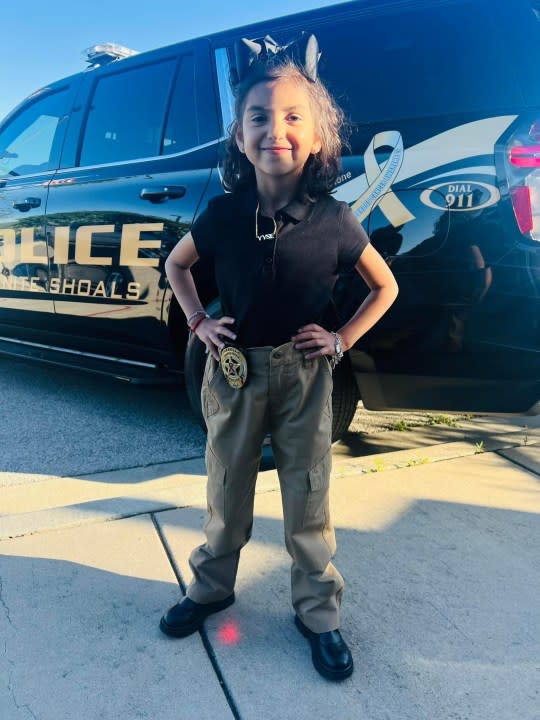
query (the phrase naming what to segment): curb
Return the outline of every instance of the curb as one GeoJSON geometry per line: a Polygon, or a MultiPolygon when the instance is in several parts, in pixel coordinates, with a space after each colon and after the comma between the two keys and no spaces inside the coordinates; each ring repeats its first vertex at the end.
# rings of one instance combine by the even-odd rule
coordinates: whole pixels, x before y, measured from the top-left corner
{"type": "MultiPolygon", "coordinates": [[[[498,452],[517,464],[516,454],[511,451],[523,447],[533,447],[540,442],[540,438],[524,443],[522,439],[522,434],[518,430],[494,436],[490,433],[478,433],[478,439],[448,442],[435,445],[372,455],[368,457],[334,462],[333,476],[344,476],[354,474],[363,474],[401,469],[450,460],[463,457],[485,453],[498,452]]],[[[525,469],[532,469],[528,464],[524,464],[525,469]]],[[[540,474],[538,470],[532,471],[540,474]]]]}
{"type": "MultiPolygon", "coordinates": [[[[68,478],[49,478],[35,484],[4,489],[14,508],[19,504],[27,506],[32,493],[49,506],[23,512],[14,512],[0,516],[0,541],[33,534],[122,519],[135,516],[200,505],[202,510],[206,505],[206,475],[203,457],[188,460],[105,472],[68,478]],[[63,502],[70,493],[74,499],[77,495],[82,501],[50,507],[51,501],[63,502]],[[94,497],[84,502],[85,495],[94,497]]],[[[332,477],[337,478],[398,470],[485,453],[497,452],[510,461],[529,471],[540,474],[540,461],[533,457],[534,449],[540,442],[540,438],[535,435],[530,439],[520,428],[494,434],[492,427],[483,431],[474,425],[467,439],[410,449],[386,452],[359,458],[334,455],[332,477]]],[[[276,470],[262,470],[259,475],[256,494],[280,491],[276,470]]]]}

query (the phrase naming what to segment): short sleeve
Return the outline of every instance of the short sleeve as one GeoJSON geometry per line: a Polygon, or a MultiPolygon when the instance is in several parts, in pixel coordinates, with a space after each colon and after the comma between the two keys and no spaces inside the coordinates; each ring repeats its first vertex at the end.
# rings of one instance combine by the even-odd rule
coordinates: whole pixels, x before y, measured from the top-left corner
{"type": "Polygon", "coordinates": [[[354,268],[363,251],[370,241],[368,236],[364,229],[347,204],[348,203],[342,202],[340,222],[340,228],[338,240],[338,263],[340,271],[348,271],[354,268]]]}
{"type": "Polygon", "coordinates": [[[210,202],[206,209],[197,217],[191,228],[191,233],[199,258],[206,258],[213,257],[215,252],[215,237],[216,239],[214,212],[213,211],[212,202],[210,202]]]}

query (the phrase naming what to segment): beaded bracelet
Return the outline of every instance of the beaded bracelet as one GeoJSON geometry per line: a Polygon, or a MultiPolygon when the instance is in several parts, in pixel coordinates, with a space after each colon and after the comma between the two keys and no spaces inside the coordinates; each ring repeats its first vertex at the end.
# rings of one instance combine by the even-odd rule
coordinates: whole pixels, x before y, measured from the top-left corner
{"type": "Polygon", "coordinates": [[[191,329],[191,324],[194,318],[198,316],[198,315],[202,315],[204,316],[206,315],[206,311],[202,309],[201,309],[194,311],[187,319],[187,324],[191,329]]]}
{"type": "Polygon", "coordinates": [[[206,319],[210,318],[210,316],[206,313],[204,313],[204,315],[198,318],[190,327],[190,331],[194,334],[196,330],[202,322],[206,319]]]}

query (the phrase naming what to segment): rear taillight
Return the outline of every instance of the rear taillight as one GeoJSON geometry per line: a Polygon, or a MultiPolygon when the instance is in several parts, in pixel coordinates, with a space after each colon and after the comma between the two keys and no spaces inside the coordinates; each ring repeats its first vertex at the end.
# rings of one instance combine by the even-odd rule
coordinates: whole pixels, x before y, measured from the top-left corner
{"type": "Polygon", "coordinates": [[[511,165],[524,168],[535,167],[540,167],[540,145],[526,145],[524,146],[517,146],[510,149],[509,158],[511,165]]]}
{"type": "Polygon", "coordinates": [[[540,119],[530,126],[528,133],[521,132],[513,136],[508,143],[506,155],[506,172],[509,184],[509,192],[515,217],[521,234],[540,242],[540,119]]]}
{"type": "Polygon", "coordinates": [[[533,228],[532,210],[531,205],[530,188],[525,186],[519,186],[511,189],[510,194],[517,222],[520,230],[523,234],[527,234],[531,232],[533,228]]]}

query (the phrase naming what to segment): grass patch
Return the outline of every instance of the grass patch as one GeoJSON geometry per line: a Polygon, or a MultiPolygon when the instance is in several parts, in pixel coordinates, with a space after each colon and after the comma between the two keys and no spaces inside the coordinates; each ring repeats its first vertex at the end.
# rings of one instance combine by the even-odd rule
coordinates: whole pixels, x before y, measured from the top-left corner
{"type": "Polygon", "coordinates": [[[457,427],[460,420],[467,419],[469,417],[461,415],[457,416],[444,414],[428,415],[421,421],[411,421],[404,418],[401,418],[393,423],[389,427],[390,430],[404,432],[409,431],[417,427],[426,426],[436,426],[457,427]]]}
{"type": "Polygon", "coordinates": [[[457,427],[460,417],[456,416],[452,416],[444,414],[439,414],[437,415],[428,415],[426,423],[428,425],[444,425],[448,427],[457,427]]]}
{"type": "Polygon", "coordinates": [[[392,430],[404,432],[412,429],[418,424],[409,422],[404,419],[401,419],[390,425],[390,429],[392,430]]]}
{"type": "Polygon", "coordinates": [[[405,461],[403,467],[412,467],[420,465],[427,464],[431,462],[430,458],[424,457],[422,458],[413,458],[409,460],[405,461]]]}
{"type": "Polygon", "coordinates": [[[385,467],[384,461],[381,459],[376,459],[375,458],[373,467],[369,468],[369,472],[371,473],[380,472],[384,471],[385,467]]]}

